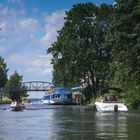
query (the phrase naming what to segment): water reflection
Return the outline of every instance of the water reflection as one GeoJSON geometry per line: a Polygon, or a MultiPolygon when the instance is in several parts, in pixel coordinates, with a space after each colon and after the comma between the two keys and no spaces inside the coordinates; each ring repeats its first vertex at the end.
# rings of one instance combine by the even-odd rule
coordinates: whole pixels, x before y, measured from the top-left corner
{"type": "Polygon", "coordinates": [[[102,139],[113,140],[111,139],[115,140],[114,139],[124,140],[128,138],[128,131],[127,120],[127,116],[125,116],[125,113],[96,113],[96,125],[95,123],[96,138],[99,139],[99,138],[102,139]]]}
{"type": "Polygon", "coordinates": [[[138,133],[140,127],[140,120],[139,118],[140,114],[138,113],[96,113],[90,108],[81,107],[73,106],[49,106],[38,105],[34,106],[29,106],[26,111],[20,112],[12,112],[0,109],[0,140],[57,140],[112,140],[116,140],[139,139],[138,133]],[[135,134],[136,131],[138,134],[135,134]]]}
{"type": "Polygon", "coordinates": [[[70,116],[70,112],[68,109],[67,116],[65,111],[65,117],[63,117],[63,114],[61,118],[62,118],[63,122],[61,121],[57,124],[60,128],[57,135],[62,139],[74,139],[74,140],[78,139],[87,140],[97,139],[104,140],[102,139],[113,140],[117,139],[122,140],[120,139],[124,140],[128,138],[127,120],[127,116],[124,115],[126,114],[104,113],[86,112],[81,112],[81,110],[77,111],[76,112],[74,108],[74,112],[72,111],[70,116]]]}

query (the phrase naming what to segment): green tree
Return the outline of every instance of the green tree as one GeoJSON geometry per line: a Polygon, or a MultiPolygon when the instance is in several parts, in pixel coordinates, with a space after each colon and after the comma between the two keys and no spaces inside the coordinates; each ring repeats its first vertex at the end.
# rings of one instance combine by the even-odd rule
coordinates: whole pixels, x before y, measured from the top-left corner
{"type": "Polygon", "coordinates": [[[10,99],[13,100],[20,101],[23,97],[27,97],[28,96],[26,90],[24,90],[25,88],[22,84],[22,76],[17,73],[17,71],[15,71],[14,74],[11,75],[9,80],[8,81],[6,85],[6,87],[10,89],[9,96],[10,99]]]}
{"type": "Polygon", "coordinates": [[[1,56],[0,58],[0,88],[5,86],[6,83],[8,79],[7,78],[7,73],[8,71],[6,63],[5,63],[3,58],[1,56]]]}
{"type": "MultiPolygon", "coordinates": [[[[126,87],[130,86],[134,81],[134,85],[136,81],[138,82],[140,81],[139,77],[140,78],[138,71],[140,70],[140,60],[139,62],[140,56],[140,30],[140,2],[139,4],[138,0],[131,0],[125,1],[121,0],[117,0],[117,2],[115,6],[115,11],[114,22],[113,26],[112,31],[110,42],[111,42],[112,50],[113,64],[112,62],[113,68],[113,74],[118,73],[118,71],[120,71],[119,73],[121,73],[120,76],[117,75],[113,77],[117,80],[117,78],[118,76],[118,79],[122,79],[124,81],[119,80],[120,83],[124,83],[125,82],[126,87]]],[[[119,84],[122,85],[124,88],[124,84],[119,84]]]]}
{"type": "Polygon", "coordinates": [[[99,7],[91,3],[86,3],[84,4],[79,4],[75,5],[66,13],[65,22],[64,26],[60,32],[59,30],[59,35],[57,41],[53,45],[53,46],[48,49],[48,53],[52,53],[53,57],[52,62],[54,71],[53,72],[53,79],[54,83],[62,84],[64,86],[72,86],[79,85],[81,79],[83,79],[86,84],[93,86],[94,95],[99,88],[101,82],[107,76],[109,67],[108,63],[110,60],[110,50],[104,46],[105,40],[109,33],[109,29],[111,25],[113,7],[110,5],[103,4],[99,6],[99,7]]]}
{"type": "MultiPolygon", "coordinates": [[[[122,0],[116,0],[116,4],[114,7],[115,13],[113,21],[113,24],[111,32],[111,36],[109,40],[108,39],[108,44],[112,49],[112,60],[113,60],[111,64],[111,75],[112,79],[111,84],[119,87],[122,88],[128,93],[126,97],[131,99],[132,102],[132,98],[133,94],[138,93],[138,87],[140,84],[140,1],[138,0],[126,0],[128,1],[122,0]]],[[[134,103],[136,98],[133,98],[134,103]]],[[[139,98],[139,96],[136,97],[139,98]]]]}

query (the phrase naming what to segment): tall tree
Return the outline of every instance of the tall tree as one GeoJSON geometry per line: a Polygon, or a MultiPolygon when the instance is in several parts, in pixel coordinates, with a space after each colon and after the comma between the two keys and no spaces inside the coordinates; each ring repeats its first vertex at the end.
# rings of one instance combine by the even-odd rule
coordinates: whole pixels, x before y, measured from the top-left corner
{"type": "Polygon", "coordinates": [[[110,41],[112,49],[112,55],[113,59],[112,68],[114,76],[114,84],[124,87],[125,85],[126,87],[132,85],[132,83],[138,82],[139,85],[140,83],[140,77],[139,73],[140,67],[140,4],[139,0],[130,0],[126,1],[122,0],[118,0],[115,2],[117,2],[115,6],[115,11],[116,15],[114,17],[114,22],[110,41]]]}
{"type": "Polygon", "coordinates": [[[0,88],[5,86],[5,85],[7,81],[7,73],[8,71],[7,66],[3,58],[1,56],[0,58],[0,88]]]}
{"type": "Polygon", "coordinates": [[[22,84],[22,76],[17,73],[17,71],[15,71],[14,74],[11,75],[9,80],[8,81],[6,85],[6,87],[10,89],[9,96],[10,99],[13,100],[20,101],[23,97],[27,97],[28,96],[26,90],[24,90],[25,88],[22,84]]]}
{"type": "Polygon", "coordinates": [[[136,99],[140,101],[140,96],[135,96],[135,93],[138,93],[138,91],[140,83],[140,1],[138,0],[116,0],[115,10],[115,14],[113,22],[112,30],[110,40],[109,38],[110,46],[112,49],[112,58],[113,60],[111,65],[112,77],[113,78],[111,84],[122,88],[126,90],[128,94],[126,94],[130,97],[126,98],[129,100],[131,97],[131,102],[135,103],[136,99]]]}
{"type": "Polygon", "coordinates": [[[110,60],[110,50],[104,47],[105,38],[108,36],[111,23],[113,7],[110,5],[103,4],[99,6],[99,7],[91,3],[87,3],[83,4],[79,4],[75,5],[66,13],[65,22],[64,26],[60,32],[59,30],[59,35],[57,40],[52,47],[48,49],[48,53],[53,53],[53,59],[52,61],[54,70],[53,77],[54,83],[65,85],[69,85],[73,86],[75,85],[79,85],[81,79],[83,80],[94,88],[94,95],[99,86],[99,81],[103,80],[103,78],[107,75],[107,71],[109,67],[108,63],[110,60]]]}

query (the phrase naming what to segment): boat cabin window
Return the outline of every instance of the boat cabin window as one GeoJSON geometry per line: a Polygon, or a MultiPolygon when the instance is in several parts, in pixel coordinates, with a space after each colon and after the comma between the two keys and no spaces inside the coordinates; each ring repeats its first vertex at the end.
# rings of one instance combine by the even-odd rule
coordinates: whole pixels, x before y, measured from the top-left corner
{"type": "Polygon", "coordinates": [[[60,98],[60,94],[53,94],[53,97],[51,98],[60,98]]]}
{"type": "Polygon", "coordinates": [[[48,99],[49,101],[50,97],[51,96],[44,96],[43,99],[48,99]]]}
{"type": "Polygon", "coordinates": [[[72,98],[72,95],[71,94],[67,94],[67,98],[72,98]]]}

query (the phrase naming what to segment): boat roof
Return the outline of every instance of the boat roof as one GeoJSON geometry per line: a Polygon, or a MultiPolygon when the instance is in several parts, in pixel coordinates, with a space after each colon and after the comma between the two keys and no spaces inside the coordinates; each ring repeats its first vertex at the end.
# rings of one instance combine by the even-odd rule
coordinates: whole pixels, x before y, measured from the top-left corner
{"type": "Polygon", "coordinates": [[[123,90],[121,88],[115,87],[106,87],[108,88],[103,88],[99,90],[99,94],[102,95],[106,94],[109,90],[112,90],[117,92],[115,93],[119,93],[118,94],[122,92],[123,90]]]}
{"type": "Polygon", "coordinates": [[[80,86],[76,87],[71,88],[71,90],[81,90],[83,88],[80,86]]]}

